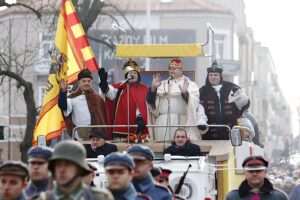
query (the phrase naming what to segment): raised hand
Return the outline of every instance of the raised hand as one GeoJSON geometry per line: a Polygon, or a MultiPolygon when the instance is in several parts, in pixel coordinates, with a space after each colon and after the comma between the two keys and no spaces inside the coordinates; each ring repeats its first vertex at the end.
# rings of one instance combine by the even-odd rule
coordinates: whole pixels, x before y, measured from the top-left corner
{"type": "Polygon", "coordinates": [[[59,82],[59,85],[62,92],[66,92],[68,87],[68,86],[65,80],[61,79],[59,82]]]}
{"type": "Polygon", "coordinates": [[[184,78],[184,82],[183,86],[178,85],[180,86],[179,87],[180,91],[184,94],[188,92],[189,82],[187,77],[184,78]]]}
{"type": "Polygon", "coordinates": [[[106,73],[104,68],[100,68],[98,71],[98,74],[100,78],[101,83],[107,83],[107,71],[106,73]]]}
{"type": "Polygon", "coordinates": [[[153,91],[155,91],[157,87],[159,87],[161,84],[161,77],[159,73],[155,74],[157,75],[153,75],[153,79],[151,87],[152,92],[153,91]]]}

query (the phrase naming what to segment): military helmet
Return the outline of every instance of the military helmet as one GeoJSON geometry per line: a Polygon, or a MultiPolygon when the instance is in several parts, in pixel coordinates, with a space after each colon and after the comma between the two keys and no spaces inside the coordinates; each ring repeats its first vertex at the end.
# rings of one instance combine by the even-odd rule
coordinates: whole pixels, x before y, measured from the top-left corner
{"type": "Polygon", "coordinates": [[[72,140],[66,140],[57,144],[54,149],[52,156],[50,159],[48,168],[53,174],[54,172],[54,166],[56,161],[59,160],[65,160],[73,162],[79,166],[82,170],[82,171],[81,175],[84,176],[90,173],[92,171],[91,170],[86,160],[86,150],[82,144],[76,141],[72,140]]]}

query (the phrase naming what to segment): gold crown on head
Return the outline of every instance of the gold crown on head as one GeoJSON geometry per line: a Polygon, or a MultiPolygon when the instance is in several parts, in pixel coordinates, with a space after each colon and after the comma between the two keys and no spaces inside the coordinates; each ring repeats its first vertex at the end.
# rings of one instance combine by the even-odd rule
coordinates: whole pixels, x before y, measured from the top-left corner
{"type": "Polygon", "coordinates": [[[135,71],[140,72],[140,67],[136,62],[131,59],[130,59],[124,64],[123,69],[123,73],[126,74],[131,71],[135,71]]]}

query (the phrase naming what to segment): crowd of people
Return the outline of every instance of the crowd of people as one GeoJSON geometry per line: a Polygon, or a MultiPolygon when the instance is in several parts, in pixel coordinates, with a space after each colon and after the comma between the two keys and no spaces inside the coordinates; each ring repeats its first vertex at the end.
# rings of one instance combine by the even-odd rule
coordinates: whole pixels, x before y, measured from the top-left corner
{"type": "Polygon", "coordinates": [[[173,138],[176,127],[185,126],[189,138],[193,140],[226,140],[230,137],[227,128],[209,128],[208,125],[219,124],[227,125],[232,127],[237,124],[237,120],[242,117],[244,111],[248,110],[250,103],[248,97],[243,94],[240,87],[233,83],[223,80],[223,70],[219,63],[215,60],[211,66],[207,68],[207,76],[205,85],[199,89],[197,84],[183,74],[184,65],[180,59],[172,59],[168,66],[169,78],[163,81],[159,73],[154,75],[152,83],[149,88],[141,82],[141,75],[139,65],[131,59],[124,64],[123,69],[125,81],[111,85],[107,81],[107,73],[104,68],[99,69],[98,73],[100,80],[99,86],[100,92],[95,91],[92,87],[93,83],[93,78],[91,72],[87,69],[82,70],[78,75],[78,88],[68,95],[67,85],[64,80],[60,81],[60,91],[58,101],[58,106],[62,110],[69,135],[78,140],[88,138],[89,134],[92,130],[88,125],[116,125],[112,127],[100,127],[96,129],[106,133],[108,139],[128,138],[126,139],[135,138],[138,142],[149,138],[156,141],[167,141],[173,138]],[[73,128],[79,125],[88,127],[85,128],[78,128],[73,136],[73,128]],[[148,128],[146,124],[158,126],[153,128],[148,128]],[[137,125],[135,127],[130,126],[121,127],[117,125],[137,125]]]}
{"type": "MultiPolygon", "coordinates": [[[[125,152],[121,153],[117,152],[113,152],[104,157],[103,165],[107,181],[107,188],[96,188],[93,182],[97,168],[86,161],[87,156],[86,151],[82,143],[74,140],[64,140],[56,145],[53,150],[45,146],[38,146],[30,148],[27,153],[28,157],[28,165],[19,161],[6,161],[0,165],[0,199],[7,200],[29,200],[33,199],[44,200],[71,200],[88,199],[109,200],[113,199],[118,200],[167,200],[186,199],[174,193],[169,184],[169,176],[172,172],[171,170],[162,168],[153,164],[154,153],[150,148],[143,145],[133,145],[125,152]]],[[[295,182],[299,176],[299,170],[295,169],[288,165],[269,165],[269,163],[263,156],[249,156],[243,161],[242,166],[244,170],[245,179],[236,190],[231,191],[226,195],[225,200],[289,200],[299,200],[300,184],[295,182]],[[277,178],[283,176],[285,180],[280,185],[277,178]],[[283,166],[289,166],[284,169],[283,166]]]]}
{"type": "MultiPolygon", "coordinates": [[[[149,88],[141,82],[140,66],[131,59],[124,64],[123,69],[125,81],[111,85],[107,83],[107,73],[103,67],[98,72],[100,80],[99,86],[100,92],[93,89],[93,76],[87,68],[78,73],[78,89],[68,94],[66,81],[60,81],[60,91],[58,99],[58,105],[63,114],[68,134],[75,140],[64,140],[55,145],[53,153],[50,148],[42,146],[32,147],[28,152],[28,166],[19,161],[7,161],[0,166],[0,199],[125,199],[164,199],[182,199],[182,197],[175,195],[169,186],[168,177],[172,172],[167,169],[157,169],[153,164],[154,155],[151,149],[142,145],[135,145],[128,149],[126,153],[118,153],[117,145],[105,142],[108,140],[124,138],[128,140],[133,137],[135,142],[140,142],[147,138],[156,141],[164,141],[173,139],[173,143],[164,149],[164,154],[187,156],[203,156],[199,146],[191,142],[195,140],[229,140],[229,132],[225,129],[210,128],[208,125],[221,124],[233,127],[248,108],[250,104],[248,97],[243,94],[240,87],[230,82],[224,81],[222,75],[223,69],[216,60],[207,70],[206,84],[200,89],[197,84],[183,74],[184,63],[178,58],[171,60],[168,66],[169,76],[168,80],[162,80],[160,73],[155,75],[149,88]],[[86,158],[96,158],[100,155],[104,156],[104,166],[108,184],[106,189],[99,190],[94,187],[95,167],[87,163],[86,158]],[[92,128],[88,125],[137,125],[129,127],[116,126],[92,128]],[[84,145],[77,141],[88,138],[90,142],[84,145]],[[148,128],[146,124],[159,125],[158,127],[148,128]],[[77,129],[74,133],[74,128],[79,125],[88,127],[77,129]]],[[[261,170],[246,164],[248,171],[256,171],[261,170]]],[[[236,199],[237,193],[229,193],[228,199],[236,199]]]]}

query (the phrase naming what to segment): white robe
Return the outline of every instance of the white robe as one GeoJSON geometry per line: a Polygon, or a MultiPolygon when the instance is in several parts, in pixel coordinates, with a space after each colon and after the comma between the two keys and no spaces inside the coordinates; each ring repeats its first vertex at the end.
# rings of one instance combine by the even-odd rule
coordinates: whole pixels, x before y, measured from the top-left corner
{"type": "MultiPolygon", "coordinates": [[[[150,119],[152,119],[152,124],[166,126],[171,125],[190,125],[194,126],[197,125],[197,109],[199,105],[199,89],[196,83],[190,80],[189,81],[188,91],[189,93],[188,104],[183,100],[179,86],[180,85],[182,87],[184,83],[184,75],[179,79],[174,79],[169,81],[169,85],[167,80],[162,81],[161,85],[157,89],[155,108],[150,105],[150,119]],[[168,97],[170,97],[170,106],[168,106],[168,97]],[[168,120],[168,109],[169,111],[169,119],[169,123],[168,120]],[[170,93],[168,92],[170,87],[170,93]]],[[[175,130],[180,127],[164,127],[162,128],[154,128],[153,131],[153,136],[152,136],[155,141],[169,141],[169,139],[173,139],[175,130]]],[[[198,140],[201,138],[197,127],[190,127],[186,129],[188,134],[192,140],[198,140]]]]}

